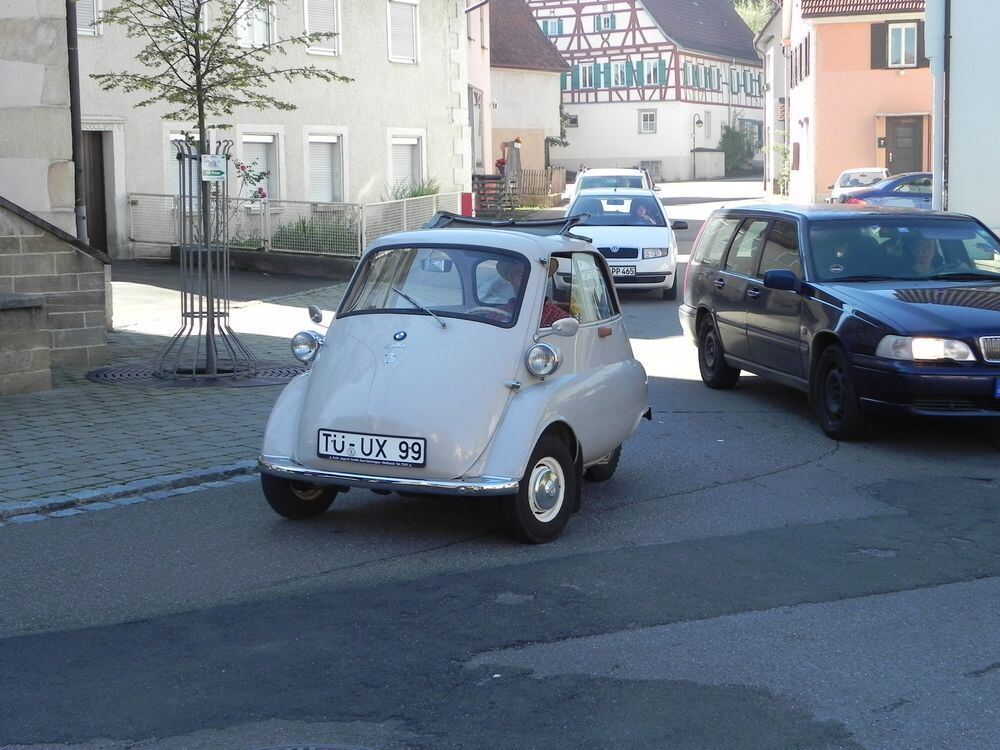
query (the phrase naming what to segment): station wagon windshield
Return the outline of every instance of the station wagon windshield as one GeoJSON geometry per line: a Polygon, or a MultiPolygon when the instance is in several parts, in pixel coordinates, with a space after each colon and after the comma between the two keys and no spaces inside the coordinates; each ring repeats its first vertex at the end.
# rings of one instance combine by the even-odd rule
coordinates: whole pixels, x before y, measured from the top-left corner
{"type": "Polygon", "coordinates": [[[339,318],[351,314],[389,312],[475,320],[501,326],[514,325],[522,300],[529,267],[526,258],[496,250],[443,247],[399,247],[374,251],[365,258],[339,312],[339,318]]]}
{"type": "Polygon", "coordinates": [[[814,279],[818,281],[875,281],[885,279],[916,280],[1000,281],[1000,244],[994,236],[977,222],[969,220],[877,217],[854,221],[815,221],[810,226],[810,253],[814,279]]]}

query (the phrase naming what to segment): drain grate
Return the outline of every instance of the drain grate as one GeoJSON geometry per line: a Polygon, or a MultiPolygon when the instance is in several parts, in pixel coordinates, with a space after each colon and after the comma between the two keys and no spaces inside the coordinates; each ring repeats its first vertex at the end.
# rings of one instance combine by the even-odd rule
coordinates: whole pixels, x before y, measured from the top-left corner
{"type": "Polygon", "coordinates": [[[86,377],[96,383],[170,388],[185,387],[248,387],[284,384],[307,369],[304,366],[257,363],[254,376],[234,377],[224,372],[221,377],[211,378],[203,376],[197,377],[186,377],[182,374],[175,378],[160,378],[152,368],[139,366],[115,366],[102,368],[88,372],[86,377]]]}

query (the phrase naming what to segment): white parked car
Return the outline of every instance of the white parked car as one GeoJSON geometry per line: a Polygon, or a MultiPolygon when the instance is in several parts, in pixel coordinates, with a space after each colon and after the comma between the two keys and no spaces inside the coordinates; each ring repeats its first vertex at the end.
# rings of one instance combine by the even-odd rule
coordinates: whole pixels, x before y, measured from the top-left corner
{"type": "Polygon", "coordinates": [[[685,221],[670,221],[658,196],[648,189],[626,189],[589,189],[581,191],[574,199],[567,210],[567,216],[581,216],[580,223],[573,228],[573,233],[590,238],[601,254],[608,260],[614,282],[623,288],[660,291],[664,299],[675,299],[677,291],[677,247],[674,230],[688,229],[685,221]]]}
{"type": "Polygon", "coordinates": [[[864,167],[845,170],[838,177],[835,183],[829,186],[831,193],[827,200],[830,204],[843,202],[843,198],[852,191],[867,187],[887,178],[889,174],[887,168],[877,167],[864,167]]]}
{"type": "Polygon", "coordinates": [[[574,183],[574,196],[584,189],[599,188],[643,188],[651,190],[658,190],[650,174],[646,169],[639,167],[622,167],[620,168],[592,168],[578,173],[574,183]]]}
{"type": "MultiPolygon", "coordinates": [[[[607,264],[587,241],[565,235],[574,220],[513,222],[478,220],[440,213],[425,229],[381,237],[365,251],[327,333],[305,331],[292,338],[293,354],[312,368],[289,383],[277,400],[267,424],[259,464],[264,495],[276,513],[298,520],[325,513],[338,493],[355,487],[410,493],[501,496],[506,521],[514,536],[533,544],[556,538],[580,504],[581,479],[606,480],[616,471],[622,444],[649,413],[646,372],[634,357],[607,264]]],[[[314,323],[322,315],[312,307],[314,323]]]]}

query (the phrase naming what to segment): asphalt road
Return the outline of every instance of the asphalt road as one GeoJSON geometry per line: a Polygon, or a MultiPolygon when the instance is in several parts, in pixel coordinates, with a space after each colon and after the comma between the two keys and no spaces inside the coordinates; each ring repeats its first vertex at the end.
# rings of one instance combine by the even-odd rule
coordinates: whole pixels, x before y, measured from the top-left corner
{"type": "Polygon", "coordinates": [[[623,301],[635,350],[650,374],[654,416],[628,443],[613,481],[585,487],[583,506],[559,541],[540,547],[519,546],[503,535],[494,503],[381,496],[353,489],[316,522],[292,523],[271,513],[255,484],[238,482],[157,502],[0,529],[0,748],[190,750],[296,747],[424,748],[947,749],[995,748],[1000,734],[1000,511],[1000,434],[995,427],[882,421],[865,443],[839,444],[822,436],[801,394],[747,376],[730,392],[708,391],[698,379],[694,348],[680,337],[675,303],[629,293],[623,301]]]}

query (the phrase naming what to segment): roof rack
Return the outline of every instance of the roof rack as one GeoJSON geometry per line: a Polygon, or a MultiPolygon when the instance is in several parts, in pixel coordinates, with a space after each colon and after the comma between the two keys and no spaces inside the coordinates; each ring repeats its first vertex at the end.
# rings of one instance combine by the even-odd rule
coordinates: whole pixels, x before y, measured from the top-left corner
{"type": "Polygon", "coordinates": [[[540,219],[489,219],[464,216],[441,210],[432,217],[423,225],[423,229],[452,228],[481,228],[504,229],[542,236],[553,235],[563,235],[572,236],[569,230],[585,219],[587,215],[580,215],[540,219]]]}

